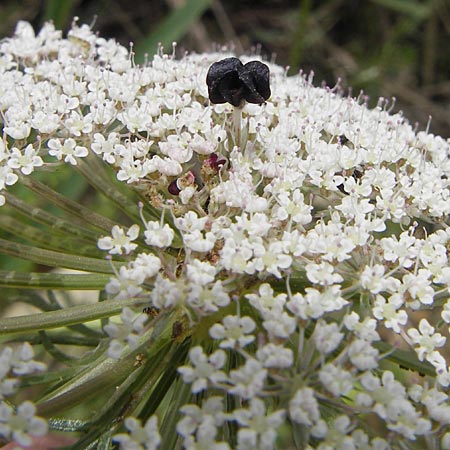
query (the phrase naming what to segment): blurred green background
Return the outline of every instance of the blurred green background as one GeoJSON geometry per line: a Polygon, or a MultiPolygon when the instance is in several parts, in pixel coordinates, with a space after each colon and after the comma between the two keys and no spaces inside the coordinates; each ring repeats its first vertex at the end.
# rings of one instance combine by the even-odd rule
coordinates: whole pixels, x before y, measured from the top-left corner
{"type": "Polygon", "coordinates": [[[325,83],[332,87],[339,77],[345,90],[351,87],[355,96],[362,90],[370,96],[369,105],[375,105],[379,96],[398,99],[394,111],[403,110],[412,123],[418,122],[419,129],[426,129],[429,116],[433,116],[430,131],[449,138],[450,130],[450,0],[270,0],[260,1],[238,0],[80,0],[1,0],[0,5],[0,36],[10,36],[18,19],[28,20],[38,29],[45,20],[53,20],[58,28],[68,30],[73,16],[78,16],[81,23],[91,24],[103,37],[112,37],[126,46],[133,41],[138,61],[142,61],[146,52],[152,54],[161,41],[170,52],[172,40],[178,42],[177,52],[180,56],[183,51],[207,51],[226,44],[239,54],[260,48],[263,56],[285,66],[290,66],[290,72],[315,70],[315,84],[325,83]]]}

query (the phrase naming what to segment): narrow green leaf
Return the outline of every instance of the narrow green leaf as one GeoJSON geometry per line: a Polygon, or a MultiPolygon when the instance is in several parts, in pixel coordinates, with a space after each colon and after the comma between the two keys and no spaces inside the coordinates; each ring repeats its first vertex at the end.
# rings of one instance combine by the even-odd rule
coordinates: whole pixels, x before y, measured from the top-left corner
{"type": "Polygon", "coordinates": [[[120,314],[124,306],[133,307],[148,304],[148,299],[144,298],[131,298],[133,299],[113,300],[107,300],[99,303],[82,305],[51,312],[33,314],[25,316],[13,317],[0,319],[0,335],[5,334],[55,328],[91,321],[105,317],[120,314]]]}
{"type": "Polygon", "coordinates": [[[47,0],[45,3],[44,15],[44,19],[47,21],[51,20],[54,22],[56,29],[63,29],[67,26],[72,15],[72,12],[77,2],[76,0],[47,0]]]}
{"type": "Polygon", "coordinates": [[[0,270],[0,287],[12,287],[24,289],[41,289],[86,290],[99,290],[103,289],[110,279],[110,275],[102,274],[71,274],[49,273],[23,272],[9,271],[0,270]]]}
{"type": "Polygon", "coordinates": [[[157,47],[160,42],[166,48],[170,47],[174,41],[176,41],[183,37],[189,29],[201,16],[210,5],[213,0],[186,0],[184,6],[174,9],[152,32],[148,37],[142,40],[136,48],[136,61],[142,62],[146,53],[153,55],[157,51],[157,47]]]}
{"type": "MultiPolygon", "coordinates": [[[[0,252],[7,255],[20,258],[51,267],[59,267],[90,272],[94,272],[112,274],[113,272],[110,262],[102,259],[92,258],[76,255],[48,250],[9,241],[4,239],[0,239],[0,252]]],[[[117,262],[116,265],[121,266],[117,262]]],[[[16,272],[9,272],[12,274],[16,272]]]]}
{"type": "Polygon", "coordinates": [[[170,406],[164,409],[165,415],[160,427],[162,439],[161,448],[174,449],[179,436],[176,430],[176,425],[180,418],[181,414],[179,410],[182,406],[189,402],[192,397],[191,388],[188,384],[184,383],[181,377],[176,378],[175,384],[171,390],[171,397],[170,406]]]}
{"type": "Polygon", "coordinates": [[[177,379],[177,368],[185,363],[187,353],[189,348],[188,342],[187,340],[180,344],[179,344],[175,351],[165,356],[163,362],[157,361],[153,370],[152,371],[152,379],[149,380],[154,387],[149,397],[146,401],[140,412],[138,417],[145,422],[157,409],[170,389],[172,385],[177,379]]]}
{"type": "Polygon", "coordinates": [[[21,386],[26,387],[36,386],[38,385],[42,386],[49,385],[50,383],[54,386],[59,384],[67,380],[72,378],[77,371],[74,367],[65,367],[64,369],[54,370],[50,372],[46,371],[35,374],[29,375],[25,375],[20,378],[21,386]]]}

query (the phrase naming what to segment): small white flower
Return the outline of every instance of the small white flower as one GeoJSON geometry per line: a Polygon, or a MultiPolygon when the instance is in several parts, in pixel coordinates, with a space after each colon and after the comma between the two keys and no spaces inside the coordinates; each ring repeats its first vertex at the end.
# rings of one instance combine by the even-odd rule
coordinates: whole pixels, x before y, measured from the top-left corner
{"type": "Polygon", "coordinates": [[[20,383],[19,379],[13,378],[7,378],[5,379],[1,379],[0,384],[0,401],[4,399],[4,398],[12,395],[16,393],[17,389],[20,385],[20,383]]]}
{"type": "Polygon", "coordinates": [[[441,440],[441,446],[442,450],[450,450],[450,432],[448,432],[444,434],[441,440]]]}
{"type": "Polygon", "coordinates": [[[294,356],[292,350],[284,347],[285,346],[269,343],[262,347],[257,350],[256,355],[257,359],[262,363],[265,368],[276,368],[283,369],[288,368],[292,366],[294,360],[294,356]]]}
{"type": "Polygon", "coordinates": [[[309,426],[311,426],[319,420],[321,416],[320,415],[319,406],[314,394],[314,390],[308,387],[298,389],[296,393],[289,403],[289,413],[292,420],[297,423],[309,426]]]}
{"type": "Polygon", "coordinates": [[[379,320],[384,320],[384,324],[387,328],[391,328],[395,333],[400,333],[400,325],[405,325],[408,320],[408,316],[405,310],[400,309],[403,305],[403,301],[401,295],[392,295],[388,301],[381,295],[377,295],[374,304],[372,311],[375,318],[379,320]]]}
{"type": "Polygon", "coordinates": [[[229,390],[230,393],[237,395],[245,399],[250,399],[256,396],[262,391],[267,374],[267,370],[263,368],[260,362],[251,358],[245,362],[245,365],[238,369],[231,371],[229,381],[233,385],[229,390]]]}
{"type": "Polygon", "coordinates": [[[218,280],[213,285],[205,286],[193,285],[192,283],[189,287],[189,292],[186,301],[187,304],[196,310],[198,314],[209,314],[217,311],[222,307],[227,306],[230,302],[229,294],[224,289],[222,281],[218,280]]]}
{"type": "Polygon", "coordinates": [[[332,323],[328,324],[322,320],[317,323],[312,336],[317,349],[320,353],[327,354],[333,351],[338,347],[344,336],[344,334],[339,332],[339,328],[336,323],[332,323]]]}
{"type": "Polygon", "coordinates": [[[413,299],[418,300],[417,307],[421,304],[429,305],[433,304],[434,290],[431,286],[430,276],[431,278],[431,272],[426,269],[420,269],[417,274],[413,274],[409,273],[404,276],[402,280],[403,284],[407,289],[409,293],[413,299]]]}
{"type": "Polygon", "coordinates": [[[366,266],[361,274],[361,279],[360,277],[362,287],[369,290],[372,294],[377,294],[384,289],[383,281],[383,277],[385,272],[384,266],[379,264],[372,266],[366,266]]]}
{"type": "Polygon", "coordinates": [[[212,250],[216,242],[216,238],[212,232],[203,233],[199,230],[193,230],[192,232],[183,234],[183,241],[186,247],[193,251],[204,253],[212,250]]]}
{"type": "Polygon", "coordinates": [[[188,211],[187,213],[180,217],[175,218],[174,221],[175,226],[181,231],[185,233],[189,233],[196,230],[203,231],[209,219],[207,216],[199,218],[197,214],[193,211],[188,211]]]}
{"type": "Polygon", "coordinates": [[[419,345],[415,349],[418,355],[420,361],[422,361],[435,350],[436,347],[441,347],[446,343],[446,338],[439,333],[435,333],[435,328],[430,325],[427,319],[422,319],[419,323],[419,330],[412,328],[408,329],[407,334],[412,340],[412,344],[419,345]]]}
{"type": "Polygon", "coordinates": [[[352,374],[348,371],[332,364],[328,363],[321,368],[319,372],[319,378],[323,386],[330,392],[337,397],[348,394],[354,387],[354,380],[352,374]]]}
{"type": "Polygon", "coordinates": [[[350,360],[355,367],[362,371],[378,368],[378,362],[379,352],[374,348],[366,341],[361,339],[357,339],[349,345],[347,349],[350,360]]]}
{"type": "Polygon", "coordinates": [[[173,240],[174,236],[174,232],[167,223],[163,225],[159,222],[155,221],[150,221],[145,224],[146,230],[144,233],[145,237],[145,241],[148,245],[157,247],[162,248],[170,246],[173,240]]]}
{"type": "Polygon", "coordinates": [[[246,294],[245,296],[253,307],[262,313],[267,313],[273,310],[281,313],[286,302],[287,295],[283,293],[277,294],[279,295],[274,295],[274,292],[271,286],[267,283],[262,283],[258,289],[258,293],[246,294]]]}
{"type": "Polygon", "coordinates": [[[28,175],[33,172],[35,167],[41,167],[43,164],[43,160],[38,154],[38,150],[35,150],[33,146],[30,144],[26,146],[23,152],[16,148],[12,148],[10,158],[8,162],[9,167],[13,169],[19,169],[24,175],[28,175]]]}
{"type": "Polygon", "coordinates": [[[160,274],[158,274],[154,283],[154,286],[150,294],[150,297],[154,306],[161,309],[166,308],[172,308],[178,305],[184,304],[184,300],[183,281],[172,281],[165,278],[160,274]]]}
{"type": "Polygon", "coordinates": [[[341,294],[341,290],[339,285],[333,285],[325,288],[323,292],[311,287],[305,288],[305,295],[297,293],[292,296],[287,304],[287,308],[298,317],[305,320],[309,318],[317,319],[321,317],[324,313],[339,310],[344,306],[348,304],[348,301],[343,298],[341,294]]]}
{"type": "Polygon", "coordinates": [[[62,144],[61,139],[55,139],[53,138],[48,141],[47,145],[49,149],[48,153],[52,156],[54,156],[59,160],[65,160],[63,161],[69,163],[72,165],[77,165],[76,157],[86,157],[88,154],[88,149],[85,147],[77,145],[75,140],[72,138],[65,139],[62,144]]]}
{"type": "Polygon", "coordinates": [[[376,330],[377,325],[377,321],[373,318],[367,317],[362,321],[359,320],[360,318],[356,312],[352,311],[344,317],[343,323],[347,329],[352,331],[361,339],[363,339],[369,342],[376,341],[380,340],[380,336],[376,330]]]}
{"type": "Polygon", "coordinates": [[[241,427],[238,432],[238,450],[250,450],[254,449],[263,450],[273,450],[277,435],[276,430],[284,421],[285,415],[285,410],[279,410],[267,415],[265,404],[260,398],[251,398],[249,409],[238,409],[233,412],[233,416],[241,427]]]}
{"type": "Polygon", "coordinates": [[[214,281],[216,273],[216,268],[207,262],[205,262],[195,259],[187,264],[186,272],[187,274],[187,278],[192,282],[203,286],[214,281]]]}
{"type": "Polygon", "coordinates": [[[130,276],[135,280],[137,284],[143,284],[147,278],[150,278],[154,276],[158,273],[162,266],[161,260],[156,256],[152,254],[144,253],[139,253],[136,257],[130,264],[130,276]]]}
{"type": "Polygon", "coordinates": [[[111,278],[109,283],[105,287],[106,292],[111,295],[113,295],[118,299],[130,298],[135,296],[142,292],[142,288],[141,285],[143,281],[140,271],[136,271],[132,268],[129,268],[125,266],[121,266],[117,275],[113,278],[111,278]]]}
{"type": "Polygon", "coordinates": [[[263,326],[268,332],[272,336],[286,339],[293,334],[296,329],[297,324],[297,320],[286,312],[280,312],[274,309],[263,313],[264,320],[263,322],[263,326]]]}
{"type": "Polygon", "coordinates": [[[138,340],[140,335],[143,331],[144,325],[148,318],[147,314],[141,313],[136,314],[129,307],[124,307],[121,314],[120,318],[122,322],[118,324],[110,321],[104,328],[105,331],[111,339],[109,347],[108,354],[111,358],[119,359],[125,349],[126,343],[132,349],[136,348],[139,342],[138,340]]]}
{"type": "Polygon", "coordinates": [[[8,166],[4,166],[0,165],[0,191],[6,187],[6,186],[10,186],[15,184],[18,180],[18,176],[14,173],[12,168],[8,166]]]}
{"type": "Polygon", "coordinates": [[[13,408],[2,401],[0,404],[0,435],[9,440],[15,440],[20,446],[29,447],[32,443],[31,436],[36,437],[44,436],[47,432],[48,427],[46,421],[42,418],[35,416],[36,408],[32,402],[26,401],[20,404],[15,413],[13,408]]]}
{"type": "Polygon", "coordinates": [[[0,354],[0,367],[1,365],[0,374],[2,379],[9,371],[18,376],[31,374],[38,371],[42,371],[46,369],[46,365],[44,363],[33,360],[34,353],[33,347],[28,343],[24,343],[19,348],[5,347],[0,354]]]}
{"type": "Polygon", "coordinates": [[[334,272],[334,266],[327,262],[323,262],[319,264],[311,263],[307,264],[305,268],[307,277],[312,283],[316,283],[322,285],[332,285],[343,281],[343,277],[339,274],[334,272]]]}
{"type": "Polygon", "coordinates": [[[161,441],[161,437],[158,430],[158,420],[156,416],[151,416],[146,422],[143,428],[141,422],[133,417],[127,417],[124,422],[125,427],[128,431],[128,433],[117,434],[113,436],[113,441],[118,442],[121,450],[156,450],[159,446],[161,441]]]}
{"type": "Polygon", "coordinates": [[[219,345],[222,348],[234,348],[237,346],[244,347],[254,341],[255,336],[248,334],[253,332],[256,326],[255,322],[249,317],[229,316],[223,318],[221,324],[217,323],[210,328],[209,333],[212,338],[221,341],[219,345]]]}
{"type": "Polygon", "coordinates": [[[186,366],[179,367],[178,371],[182,376],[185,383],[193,383],[191,389],[194,394],[206,389],[209,381],[214,384],[219,382],[226,381],[226,374],[220,370],[224,365],[226,361],[226,355],[224,351],[218,350],[209,356],[205,354],[200,346],[196,346],[191,349],[189,353],[189,357],[191,362],[194,367],[186,366]]]}
{"type": "Polygon", "coordinates": [[[104,160],[110,164],[113,164],[116,160],[116,156],[117,158],[115,147],[120,141],[118,133],[108,133],[107,140],[103,135],[99,133],[94,133],[94,140],[91,146],[91,148],[95,154],[101,155],[104,160]]]}
{"type": "MultiPolygon", "coordinates": [[[[92,118],[90,114],[83,116],[78,111],[72,110],[69,115],[69,117],[65,120],[64,124],[67,129],[71,135],[79,137],[83,132],[83,134],[90,133],[93,127],[92,118]]],[[[83,147],[86,152],[86,155],[82,155],[87,156],[87,150],[87,149],[83,147]]],[[[81,156],[81,155],[74,155],[77,156],[81,156]]]]}
{"type": "Polygon", "coordinates": [[[180,409],[180,413],[184,414],[184,418],[177,423],[177,431],[185,438],[194,433],[198,430],[204,428],[215,428],[221,426],[226,421],[226,415],[223,411],[223,398],[221,397],[213,396],[206,399],[201,408],[194,404],[183,405],[180,409]]]}
{"type": "Polygon", "coordinates": [[[112,236],[101,237],[98,241],[98,247],[102,250],[108,250],[108,254],[115,254],[122,255],[123,253],[128,254],[137,248],[137,244],[132,243],[139,235],[139,225],[134,224],[125,233],[124,229],[116,225],[114,225],[111,231],[112,236]]]}

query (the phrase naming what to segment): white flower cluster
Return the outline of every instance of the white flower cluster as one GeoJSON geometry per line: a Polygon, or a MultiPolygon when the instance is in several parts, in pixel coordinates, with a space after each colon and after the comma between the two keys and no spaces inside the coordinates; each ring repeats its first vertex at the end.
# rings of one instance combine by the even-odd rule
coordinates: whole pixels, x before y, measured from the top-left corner
{"type": "Polygon", "coordinates": [[[34,373],[38,371],[42,371],[46,369],[45,364],[34,360],[34,351],[30,344],[26,343],[17,348],[13,348],[8,346],[4,347],[0,354],[0,436],[7,440],[15,441],[19,445],[29,447],[32,443],[32,437],[37,437],[44,436],[47,432],[47,423],[45,419],[36,416],[36,406],[30,401],[26,400],[20,403],[16,408],[4,399],[11,396],[16,393],[20,385],[20,381],[17,377],[34,373]]]}
{"type": "Polygon", "coordinates": [[[156,416],[151,416],[142,428],[140,421],[132,417],[129,417],[125,419],[124,423],[128,433],[123,433],[114,435],[113,440],[119,443],[120,449],[127,450],[156,450],[160,444],[161,438],[158,431],[157,425],[159,424],[156,416]]]}
{"type": "MultiPolygon", "coordinates": [[[[36,37],[29,24],[19,23],[15,35],[0,45],[0,106],[4,137],[0,150],[0,190],[7,187],[52,158],[76,165],[79,158],[96,156],[114,168],[118,179],[144,193],[150,204],[161,211],[161,221],[143,220],[126,231],[118,226],[97,242],[100,248],[129,258],[105,289],[116,298],[147,296],[152,307],[165,311],[181,307],[193,321],[215,313],[219,321],[208,333],[220,348],[208,355],[199,345],[189,351],[190,363],[178,369],[186,383],[192,383],[192,393],[226,393],[244,407],[225,412],[221,399],[210,395],[201,406],[185,405],[178,429],[186,448],[228,449],[218,430],[232,420],[238,428],[236,449],[273,449],[277,430],[288,416],[295,425],[306,427],[315,449],[371,449],[404,448],[426,434],[428,441],[449,449],[450,403],[444,389],[450,385],[450,370],[444,349],[446,325],[450,323],[450,272],[448,251],[450,246],[450,142],[422,131],[417,133],[400,114],[391,114],[384,99],[372,111],[359,99],[342,96],[337,89],[314,88],[306,76],[287,77],[283,68],[270,64],[272,97],[263,105],[245,104],[238,134],[231,124],[234,116],[231,104],[210,104],[205,80],[208,67],[226,54],[187,55],[180,60],[159,53],[145,67],[136,67],[127,51],[114,42],[99,38],[87,27],[74,25],[66,40],[48,23],[36,37]],[[436,371],[431,383],[394,373],[380,344],[381,338],[391,344],[402,342],[417,353],[417,363],[436,371]],[[389,432],[383,440],[362,427],[364,416],[376,415],[389,432]],[[133,255],[141,227],[148,252],[133,255]],[[421,310],[434,310],[425,318],[415,319],[421,310]],[[279,406],[268,400],[275,395],[283,399],[279,406]],[[246,314],[229,314],[237,308],[246,314]],[[31,135],[40,136],[30,144],[31,135]]],[[[112,354],[119,356],[126,341],[131,344],[143,326],[125,310],[124,326],[105,329],[116,341],[112,354]]],[[[131,436],[138,425],[129,421],[131,436]]],[[[140,427],[136,445],[142,444],[140,427]]]]}

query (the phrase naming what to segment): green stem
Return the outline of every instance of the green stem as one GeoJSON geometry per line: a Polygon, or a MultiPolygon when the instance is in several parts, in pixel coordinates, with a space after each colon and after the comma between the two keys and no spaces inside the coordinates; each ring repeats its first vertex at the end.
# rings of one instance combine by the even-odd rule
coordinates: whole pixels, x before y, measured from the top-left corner
{"type": "Polygon", "coordinates": [[[61,233],[62,235],[80,238],[89,242],[96,242],[100,235],[99,233],[82,226],[78,225],[72,221],[68,221],[62,218],[52,214],[38,207],[32,205],[28,202],[26,202],[13,195],[7,191],[1,192],[5,197],[7,205],[12,207],[33,221],[50,227],[52,231],[61,233]]]}
{"type": "Polygon", "coordinates": [[[21,240],[24,240],[37,246],[51,250],[69,252],[80,255],[96,257],[103,254],[92,242],[86,243],[81,239],[77,237],[62,236],[58,234],[43,230],[37,226],[29,225],[23,220],[19,220],[6,214],[0,214],[0,228],[21,240]]]}
{"type": "Polygon", "coordinates": [[[21,185],[23,185],[42,197],[51,204],[56,205],[65,211],[84,220],[97,228],[104,231],[110,231],[115,224],[112,220],[93,211],[77,202],[54,190],[42,183],[32,177],[26,176],[20,176],[21,185]]]}
{"type": "Polygon", "coordinates": [[[132,299],[112,300],[107,300],[99,303],[76,306],[62,310],[33,314],[24,316],[4,318],[0,320],[0,335],[5,334],[56,328],[87,322],[114,315],[120,314],[124,306],[130,307],[148,304],[148,298],[130,298],[132,299]]]}
{"type": "Polygon", "coordinates": [[[49,273],[21,272],[0,270],[0,287],[9,287],[25,289],[41,289],[86,290],[99,290],[103,289],[110,279],[110,275],[102,274],[71,274],[49,273]]]}
{"type": "MultiPolygon", "coordinates": [[[[110,262],[102,259],[93,258],[76,255],[48,250],[9,241],[4,239],[0,239],[0,253],[34,262],[51,267],[59,267],[90,272],[112,274],[113,272],[110,262]]],[[[13,277],[14,272],[9,272],[13,277]]],[[[116,263],[118,267],[121,264],[116,263]]]]}

